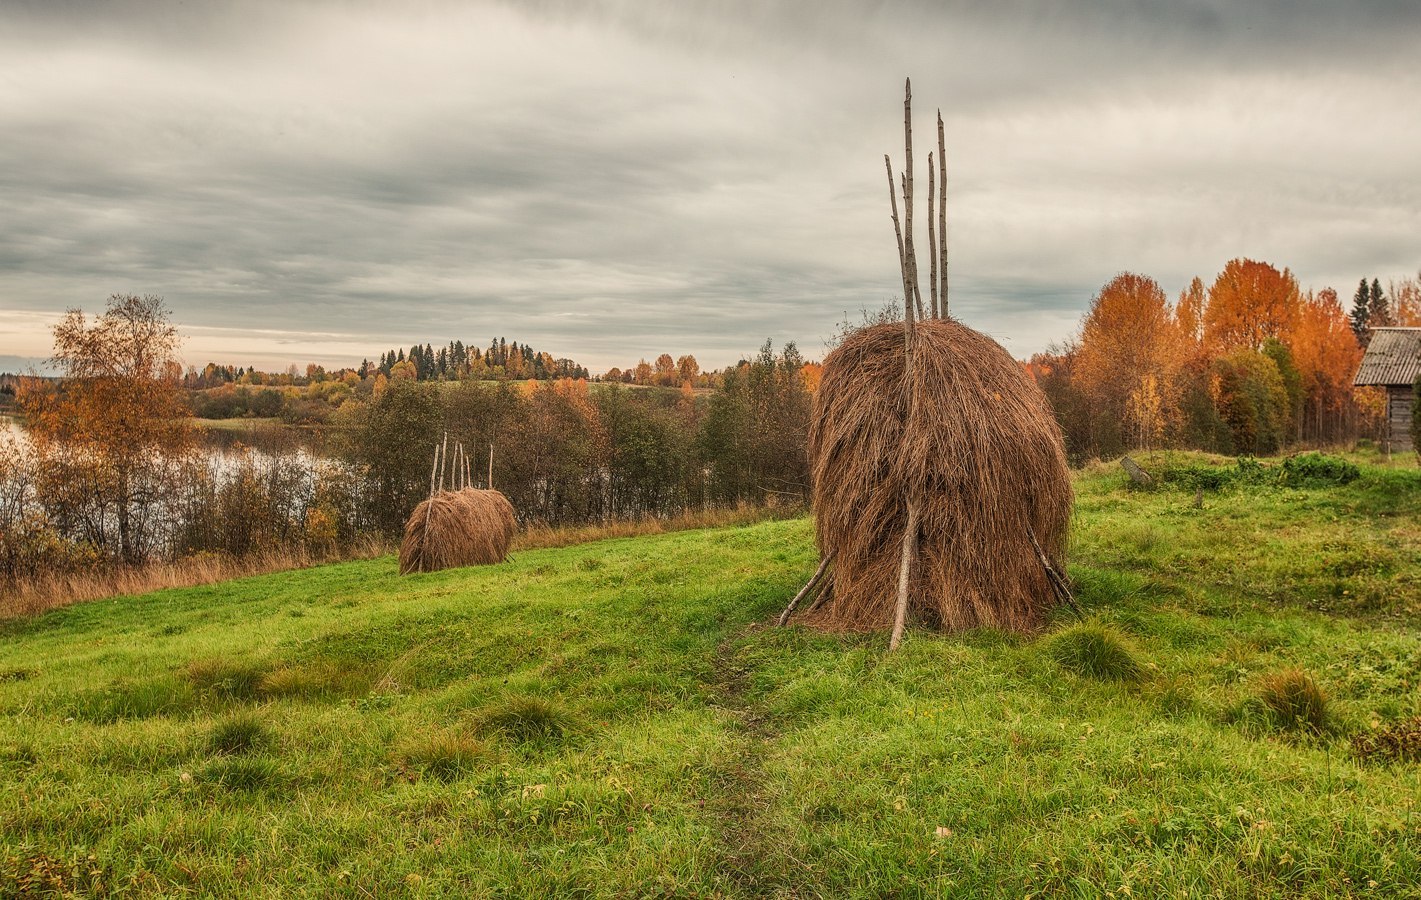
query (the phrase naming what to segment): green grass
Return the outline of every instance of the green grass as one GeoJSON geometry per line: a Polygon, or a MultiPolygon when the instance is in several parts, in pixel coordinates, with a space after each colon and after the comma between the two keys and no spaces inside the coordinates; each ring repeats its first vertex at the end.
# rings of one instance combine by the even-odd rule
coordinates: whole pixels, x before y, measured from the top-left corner
{"type": "Polygon", "coordinates": [[[1070,571],[1087,624],[1062,611],[1041,635],[910,633],[899,652],[886,655],[886,635],[830,635],[769,624],[816,564],[806,519],[523,552],[501,566],[399,578],[389,557],[86,604],[0,625],[0,897],[52,894],[149,896],[496,897],[1416,896],[1421,878],[1421,766],[1393,746],[1421,709],[1421,472],[1363,464],[1358,479],[1338,485],[1239,484],[1208,491],[1197,509],[1193,486],[1131,491],[1116,466],[1082,473],[1070,571]],[[1266,687],[1293,668],[1308,673],[1326,697],[1326,729],[1257,727],[1266,687]]]}

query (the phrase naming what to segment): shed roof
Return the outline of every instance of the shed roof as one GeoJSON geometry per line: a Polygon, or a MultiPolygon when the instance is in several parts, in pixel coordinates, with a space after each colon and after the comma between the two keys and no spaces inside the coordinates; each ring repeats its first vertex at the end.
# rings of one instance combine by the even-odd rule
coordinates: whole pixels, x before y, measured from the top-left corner
{"type": "Polygon", "coordinates": [[[1421,327],[1381,327],[1374,330],[1354,381],[1354,385],[1411,385],[1421,373],[1421,327]]]}

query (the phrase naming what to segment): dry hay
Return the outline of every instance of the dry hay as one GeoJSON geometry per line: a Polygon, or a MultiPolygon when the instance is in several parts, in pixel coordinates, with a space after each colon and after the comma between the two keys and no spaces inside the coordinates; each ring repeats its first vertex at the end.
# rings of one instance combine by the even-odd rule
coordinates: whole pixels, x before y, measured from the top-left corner
{"type": "Polygon", "coordinates": [[[466,488],[458,491],[439,491],[416,507],[406,524],[399,554],[399,574],[434,571],[454,567],[501,562],[505,557],[516,526],[514,508],[500,491],[466,488]]]}
{"type": "Polygon", "coordinates": [[[905,384],[905,332],[902,323],[873,325],[855,332],[826,357],[809,436],[817,540],[821,554],[832,563],[832,581],[808,621],[831,630],[879,629],[893,624],[909,502],[915,503],[920,518],[918,550],[908,581],[908,612],[936,628],[960,630],[984,626],[1027,632],[1054,602],[1053,587],[1032,536],[1060,573],[1073,497],[1060,431],[1043,394],[1017,361],[995,341],[949,318],[916,321],[911,384],[905,384]]]}

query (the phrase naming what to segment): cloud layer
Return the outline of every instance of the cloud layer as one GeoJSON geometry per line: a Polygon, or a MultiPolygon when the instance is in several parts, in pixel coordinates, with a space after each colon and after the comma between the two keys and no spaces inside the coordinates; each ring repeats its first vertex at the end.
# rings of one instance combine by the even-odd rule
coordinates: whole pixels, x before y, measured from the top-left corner
{"type": "Polygon", "coordinates": [[[731,3],[286,4],[52,4],[19,7],[0,41],[0,354],[44,356],[47,324],[69,305],[96,309],[110,292],[162,293],[189,334],[188,361],[352,363],[394,345],[508,335],[604,369],[665,351],[694,353],[709,367],[732,362],[772,335],[816,354],[839,320],[885,303],[898,280],[881,163],[884,151],[901,158],[901,77],[913,75],[920,151],[926,150],[933,108],[941,105],[948,126],[953,311],[1023,356],[1069,334],[1095,289],[1121,268],[1151,273],[1172,291],[1242,255],[1290,266],[1305,284],[1346,289],[1362,276],[1403,277],[1421,268],[1421,121],[1410,111],[1421,92],[1421,20],[1410,3],[1156,2],[1007,3],[731,3]]]}

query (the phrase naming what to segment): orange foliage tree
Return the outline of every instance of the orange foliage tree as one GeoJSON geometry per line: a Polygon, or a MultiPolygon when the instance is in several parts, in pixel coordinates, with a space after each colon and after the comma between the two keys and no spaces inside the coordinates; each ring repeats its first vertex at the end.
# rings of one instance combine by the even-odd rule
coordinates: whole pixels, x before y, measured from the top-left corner
{"type": "Polygon", "coordinates": [[[1302,437],[1316,441],[1336,440],[1341,436],[1351,413],[1352,397],[1352,381],[1363,354],[1335,290],[1327,288],[1314,295],[1310,292],[1302,298],[1292,341],[1293,360],[1302,379],[1305,398],[1303,409],[1302,437]]]}
{"type": "Polygon", "coordinates": [[[1391,313],[1397,325],[1407,327],[1421,327],[1421,272],[1414,278],[1406,278],[1398,282],[1393,281],[1388,285],[1391,298],[1391,313]]]}
{"type": "Polygon", "coordinates": [[[1073,373],[1080,388],[1096,408],[1097,446],[1108,451],[1128,445],[1151,446],[1161,443],[1174,416],[1174,387],[1181,354],[1178,328],[1161,287],[1152,278],[1124,271],[1101,288],[1083,322],[1073,373]]]}
{"type": "Polygon", "coordinates": [[[1288,269],[1279,270],[1267,263],[1246,259],[1234,259],[1227,263],[1210,288],[1203,318],[1205,342],[1215,354],[1222,354],[1241,347],[1257,351],[1271,337],[1289,344],[1297,318],[1300,304],[1300,292],[1296,280],[1288,269]]]}

